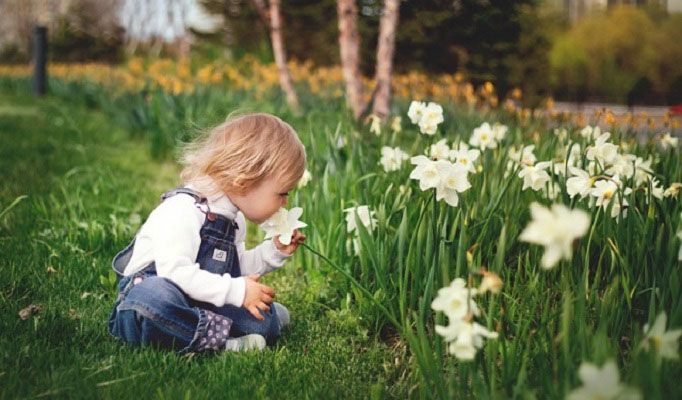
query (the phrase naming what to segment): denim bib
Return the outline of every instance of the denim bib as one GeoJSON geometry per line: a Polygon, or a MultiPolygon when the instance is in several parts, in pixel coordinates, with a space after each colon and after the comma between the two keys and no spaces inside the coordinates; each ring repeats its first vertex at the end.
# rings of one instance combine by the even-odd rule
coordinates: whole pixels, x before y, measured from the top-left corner
{"type": "MultiPolygon", "coordinates": [[[[206,197],[190,189],[181,187],[168,191],[161,196],[162,202],[170,197],[181,194],[192,196],[195,200],[195,204],[205,215],[205,219],[200,231],[201,243],[195,260],[203,270],[218,274],[228,273],[233,277],[240,277],[241,273],[237,250],[235,244],[235,235],[238,228],[237,223],[223,216],[213,213],[209,209],[206,197]]],[[[119,277],[123,277],[123,273],[132,256],[135,242],[135,237],[129,245],[117,254],[112,261],[112,267],[119,277]]],[[[153,262],[134,275],[146,275],[155,274],[155,263],[153,262]]]]}

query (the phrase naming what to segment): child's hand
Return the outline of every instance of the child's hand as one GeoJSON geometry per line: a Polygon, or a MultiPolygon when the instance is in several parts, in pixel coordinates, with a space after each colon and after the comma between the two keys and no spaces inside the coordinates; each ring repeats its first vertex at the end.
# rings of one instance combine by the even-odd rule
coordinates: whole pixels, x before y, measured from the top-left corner
{"type": "Polygon", "coordinates": [[[306,236],[298,230],[294,230],[291,241],[289,245],[284,245],[279,241],[279,236],[275,236],[273,239],[275,245],[278,250],[286,254],[291,255],[298,248],[299,244],[305,240],[306,236]]]}
{"type": "Polygon", "coordinates": [[[253,275],[249,275],[245,277],[246,286],[245,295],[243,306],[245,308],[256,318],[260,320],[264,320],[264,318],[259,311],[260,310],[267,312],[270,308],[268,305],[272,303],[275,296],[275,291],[271,288],[258,282],[261,276],[258,273],[253,275]]]}

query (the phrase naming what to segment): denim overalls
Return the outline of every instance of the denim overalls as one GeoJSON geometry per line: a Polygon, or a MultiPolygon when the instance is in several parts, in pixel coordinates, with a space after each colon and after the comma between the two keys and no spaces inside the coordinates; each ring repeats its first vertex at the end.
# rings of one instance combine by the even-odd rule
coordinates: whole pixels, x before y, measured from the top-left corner
{"type": "MultiPolygon", "coordinates": [[[[270,344],[279,336],[281,327],[274,306],[267,312],[260,312],[266,319],[261,321],[252,316],[245,308],[226,305],[219,307],[212,304],[191,299],[176,285],[170,280],[157,276],[154,262],[130,276],[122,276],[123,272],[133,254],[135,239],[113,258],[112,266],[120,278],[118,285],[119,293],[109,319],[109,332],[131,345],[145,345],[152,344],[185,352],[215,351],[224,348],[226,339],[254,333],[263,335],[270,344]]],[[[201,242],[196,261],[202,269],[221,275],[228,273],[233,277],[241,276],[238,256],[235,244],[236,223],[228,218],[210,212],[206,198],[189,188],[177,188],[166,193],[161,197],[162,201],[174,195],[191,195],[206,217],[200,232],[201,242]]]]}

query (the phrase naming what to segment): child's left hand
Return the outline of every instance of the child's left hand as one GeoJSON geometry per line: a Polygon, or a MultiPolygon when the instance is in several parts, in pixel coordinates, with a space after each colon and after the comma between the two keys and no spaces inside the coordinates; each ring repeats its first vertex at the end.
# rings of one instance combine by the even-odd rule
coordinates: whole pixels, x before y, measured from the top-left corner
{"type": "Polygon", "coordinates": [[[301,242],[303,242],[306,238],[306,236],[298,230],[294,230],[291,241],[289,245],[285,245],[280,242],[279,236],[275,236],[273,239],[276,248],[280,251],[288,255],[293,254],[296,250],[301,242]]]}

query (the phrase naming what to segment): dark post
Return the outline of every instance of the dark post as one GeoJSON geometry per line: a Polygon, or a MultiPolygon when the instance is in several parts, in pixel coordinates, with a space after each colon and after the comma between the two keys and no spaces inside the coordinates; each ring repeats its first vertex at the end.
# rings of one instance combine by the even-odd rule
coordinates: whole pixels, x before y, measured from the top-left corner
{"type": "Polygon", "coordinates": [[[47,76],[46,72],[47,52],[47,28],[43,26],[35,26],[33,30],[33,55],[32,57],[34,66],[33,85],[33,91],[34,95],[39,96],[44,95],[46,91],[46,82],[47,76]]]}

